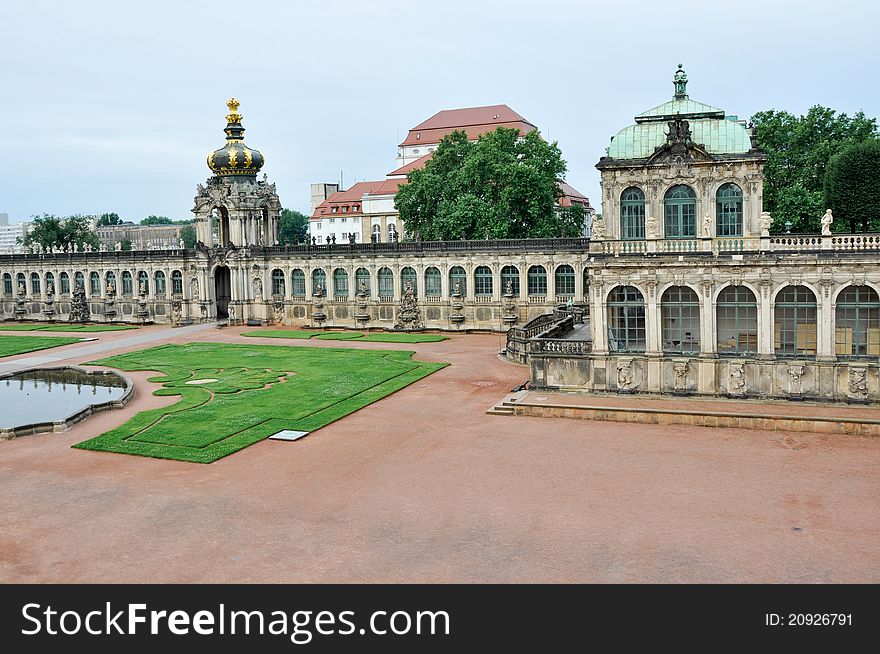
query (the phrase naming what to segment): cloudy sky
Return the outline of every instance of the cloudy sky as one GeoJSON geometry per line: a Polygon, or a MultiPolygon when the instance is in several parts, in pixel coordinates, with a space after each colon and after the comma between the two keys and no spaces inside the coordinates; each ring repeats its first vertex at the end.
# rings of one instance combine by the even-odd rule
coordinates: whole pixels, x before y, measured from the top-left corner
{"type": "Polygon", "coordinates": [[[223,144],[225,100],[233,94],[240,100],[248,144],[266,155],[265,172],[275,181],[284,206],[304,211],[309,208],[309,183],[319,181],[380,179],[393,168],[397,145],[408,129],[441,109],[505,103],[537,125],[547,139],[558,141],[569,166],[568,182],[592,198],[600,197],[596,164],[612,136],[641,111],[671,98],[674,67],[681,61],[690,77],[689,95],[745,118],[767,107],[802,113],[817,103],[848,113],[880,114],[878,4],[864,0],[820,4],[783,0],[632,2],[402,0],[235,2],[131,2],[4,0],[0,5],[2,55],[0,113],[5,145],[0,161],[0,209],[16,221],[46,212],[56,214],[117,212],[125,219],[139,220],[150,213],[188,219],[195,186],[208,176],[204,155],[223,144]]]}

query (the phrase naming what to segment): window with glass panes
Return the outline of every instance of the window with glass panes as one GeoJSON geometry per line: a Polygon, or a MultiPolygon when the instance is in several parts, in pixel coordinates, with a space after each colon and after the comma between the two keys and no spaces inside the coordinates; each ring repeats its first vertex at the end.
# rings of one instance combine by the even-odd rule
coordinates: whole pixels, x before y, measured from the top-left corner
{"type": "Polygon", "coordinates": [[[306,284],[305,275],[302,270],[297,268],[291,272],[292,292],[293,297],[302,298],[306,296],[306,284]]]}
{"type": "Polygon", "coordinates": [[[164,271],[157,271],[154,276],[155,293],[158,295],[164,295],[166,292],[166,277],[164,271]]]}
{"type": "Polygon", "coordinates": [[[137,291],[139,295],[142,292],[146,294],[149,293],[149,277],[146,271],[142,270],[138,272],[137,280],[138,278],[138,286],[137,291]]]}
{"type": "Polygon", "coordinates": [[[574,296],[575,290],[575,275],[574,270],[570,265],[564,264],[557,267],[555,273],[555,294],[558,296],[574,296]]]}
{"type": "Polygon", "coordinates": [[[478,266],[474,272],[474,290],[475,296],[490,296],[493,292],[493,282],[491,269],[486,266],[478,266]]]}
{"type": "Polygon", "coordinates": [[[631,187],[624,190],[621,195],[620,210],[621,232],[621,238],[626,240],[645,239],[645,197],[643,191],[636,187],[631,187]]]}
{"type": "Polygon", "coordinates": [[[507,293],[508,282],[511,286],[511,291],[514,296],[519,296],[520,292],[520,275],[519,271],[515,266],[507,265],[502,268],[501,273],[501,289],[503,293],[507,293]]]}
{"type": "Polygon", "coordinates": [[[361,267],[355,270],[355,275],[356,293],[360,293],[363,285],[367,296],[371,291],[371,280],[369,271],[365,268],[361,267]]]}
{"type": "Polygon", "coordinates": [[[664,353],[677,354],[698,354],[700,350],[700,308],[699,299],[695,291],[689,287],[683,286],[673,286],[665,290],[661,298],[661,326],[662,348],[664,353]]]}
{"type": "Polygon", "coordinates": [[[401,295],[405,291],[408,282],[411,283],[413,294],[417,296],[418,295],[417,276],[416,272],[413,267],[406,266],[401,271],[401,295]]]}
{"type": "Polygon", "coordinates": [[[774,312],[774,349],[777,356],[801,356],[812,357],[816,356],[817,338],[817,308],[815,295],[809,288],[800,285],[784,287],[776,296],[774,312]]]}
{"type": "Polygon", "coordinates": [[[83,272],[76,272],[74,275],[74,289],[81,288],[85,291],[85,280],[83,272]]]}
{"type": "Polygon", "coordinates": [[[46,289],[47,293],[51,292],[53,293],[57,293],[58,289],[55,284],[54,274],[48,271],[45,275],[46,285],[46,289]]]}
{"type": "Polygon", "coordinates": [[[286,278],[284,272],[280,269],[275,268],[271,273],[272,293],[273,296],[279,296],[283,297],[286,293],[286,278]]]}
{"type": "Polygon", "coordinates": [[[449,290],[450,296],[455,290],[457,284],[462,297],[467,296],[467,274],[463,267],[459,266],[453,266],[449,272],[449,290]]]}
{"type": "Polygon", "coordinates": [[[98,273],[94,271],[90,273],[90,294],[95,295],[99,295],[101,292],[101,286],[100,277],[98,273]]]}
{"type": "Polygon", "coordinates": [[[737,185],[732,183],[728,183],[721,186],[716,193],[716,232],[718,237],[735,237],[743,235],[743,196],[741,188],[737,185]]]}
{"type": "Polygon", "coordinates": [[[174,270],[171,275],[172,287],[172,294],[177,295],[183,295],[183,279],[182,272],[178,270],[174,270]]]}
{"type": "Polygon", "coordinates": [[[13,289],[12,276],[8,273],[4,273],[3,278],[3,290],[4,294],[9,295],[13,294],[13,289]]]}
{"type": "Polygon", "coordinates": [[[617,352],[644,352],[646,348],[646,331],[644,299],[639,290],[632,286],[618,286],[613,289],[609,295],[607,305],[609,350],[617,352]]]}
{"type": "Polygon", "coordinates": [[[391,298],[394,294],[394,286],[393,273],[391,269],[387,267],[381,267],[378,272],[378,291],[380,297],[391,298]]]}
{"type": "Polygon", "coordinates": [[[838,295],[836,303],[835,326],[835,354],[840,357],[864,357],[877,358],[880,354],[880,297],[873,288],[863,285],[853,285],[846,288],[838,295]]]}
{"type": "Polygon", "coordinates": [[[133,291],[133,281],[131,273],[128,271],[122,271],[122,294],[126,296],[131,296],[133,291]]]}
{"type": "Polygon", "coordinates": [[[34,271],[31,275],[31,293],[36,295],[41,293],[41,280],[39,274],[34,271]]]}
{"type": "Polygon", "coordinates": [[[321,268],[317,268],[313,270],[311,275],[312,279],[312,287],[313,293],[318,292],[319,289],[325,296],[327,293],[326,272],[321,268]]]}
{"type": "Polygon", "coordinates": [[[756,298],[750,289],[744,286],[728,286],[721,291],[716,302],[716,318],[717,348],[718,354],[727,355],[754,356],[758,347],[757,310],[756,298]]]}
{"type": "Polygon", "coordinates": [[[342,268],[336,268],[333,273],[334,296],[339,297],[349,297],[349,280],[347,271],[342,268]]]}
{"type": "Polygon", "coordinates": [[[666,238],[692,238],[696,236],[696,197],[693,189],[685,185],[677,185],[668,190],[664,198],[664,233],[666,238]]]}
{"type": "Polygon", "coordinates": [[[529,296],[545,296],[547,293],[547,276],[546,269],[540,265],[530,266],[527,272],[527,290],[529,296]]]}
{"type": "Polygon", "coordinates": [[[431,266],[425,270],[425,295],[438,297],[441,296],[441,279],[442,277],[440,271],[437,267],[431,266]]]}

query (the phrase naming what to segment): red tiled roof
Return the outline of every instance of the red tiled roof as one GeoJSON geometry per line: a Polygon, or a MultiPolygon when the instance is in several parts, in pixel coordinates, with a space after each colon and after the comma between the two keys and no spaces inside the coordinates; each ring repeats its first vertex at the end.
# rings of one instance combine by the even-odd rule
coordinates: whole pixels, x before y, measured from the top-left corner
{"type": "Polygon", "coordinates": [[[388,179],[384,181],[378,186],[369,191],[367,195],[377,196],[386,195],[392,195],[396,193],[400,185],[407,183],[407,180],[403,178],[399,178],[395,179],[388,179]]]}
{"type": "Polygon", "coordinates": [[[584,204],[587,208],[592,209],[589,199],[564,181],[558,181],[558,185],[563,192],[563,196],[559,200],[560,207],[568,207],[575,203],[584,204]]]}
{"type": "Polygon", "coordinates": [[[507,122],[484,123],[472,125],[424,130],[411,130],[400,146],[429,145],[436,145],[445,136],[457,130],[466,132],[468,140],[475,140],[482,134],[493,131],[499,127],[518,129],[522,135],[537,129],[534,125],[523,121],[511,121],[507,122]]]}
{"type": "Polygon", "coordinates": [[[443,110],[414,127],[410,132],[463,127],[477,125],[486,125],[496,123],[519,122],[525,123],[534,127],[528,120],[511,109],[506,104],[464,108],[449,110],[443,110]]]}
{"type": "Polygon", "coordinates": [[[390,177],[401,175],[406,175],[413,170],[419,169],[423,168],[429,159],[433,156],[433,151],[416,160],[386,174],[390,177]]]}
{"type": "MultiPolygon", "coordinates": [[[[316,219],[326,215],[338,215],[331,212],[331,206],[351,205],[354,203],[360,204],[363,195],[369,193],[385,184],[388,180],[377,180],[379,181],[359,182],[348,189],[334,193],[316,207],[311,218],[316,219]]],[[[362,213],[360,210],[356,211],[349,210],[345,215],[349,215],[353,214],[358,215],[362,213]]]]}

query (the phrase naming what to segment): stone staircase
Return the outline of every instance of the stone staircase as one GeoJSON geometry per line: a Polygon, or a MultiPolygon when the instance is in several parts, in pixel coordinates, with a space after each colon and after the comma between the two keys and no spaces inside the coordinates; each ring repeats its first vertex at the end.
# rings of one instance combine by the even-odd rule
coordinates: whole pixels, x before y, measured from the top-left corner
{"type": "Polygon", "coordinates": [[[502,400],[491,407],[486,412],[487,415],[506,415],[510,416],[515,415],[515,408],[516,402],[528,394],[527,390],[514,392],[507,395],[502,400]]]}

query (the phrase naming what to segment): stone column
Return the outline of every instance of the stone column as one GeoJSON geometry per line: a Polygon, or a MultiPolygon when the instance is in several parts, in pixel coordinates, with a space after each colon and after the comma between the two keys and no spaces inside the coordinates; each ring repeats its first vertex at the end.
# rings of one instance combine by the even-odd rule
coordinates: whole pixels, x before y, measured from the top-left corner
{"type": "Polygon", "coordinates": [[[774,327],[773,318],[773,304],[770,299],[770,286],[764,283],[760,288],[757,298],[758,320],[757,319],[758,339],[758,358],[769,358],[774,355],[773,342],[774,327]]]}
{"type": "Polygon", "coordinates": [[[646,284],[645,306],[646,310],[646,354],[655,356],[659,356],[661,352],[660,323],[660,313],[656,293],[656,282],[651,281],[646,284]]]}
{"type": "Polygon", "coordinates": [[[817,350],[816,352],[817,360],[824,361],[833,361],[836,357],[836,353],[835,334],[833,329],[835,308],[831,301],[830,297],[826,297],[821,290],[817,296],[817,350]]]}

